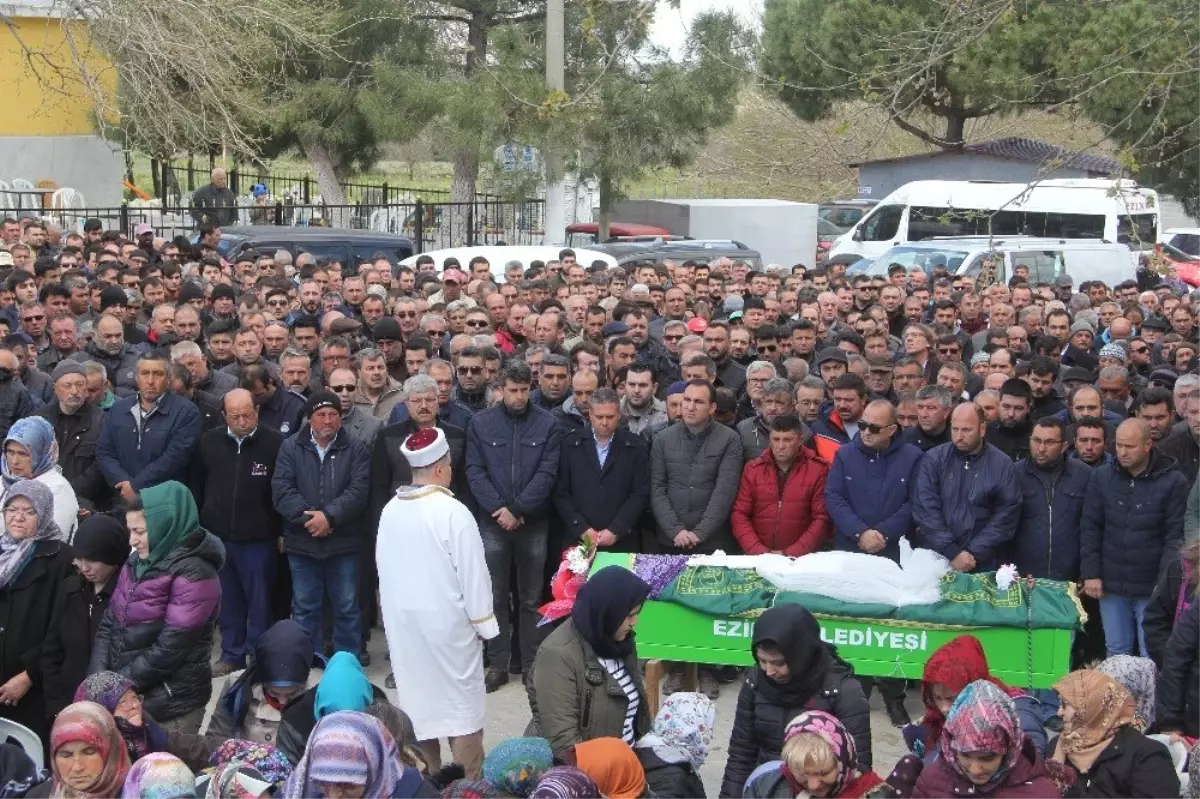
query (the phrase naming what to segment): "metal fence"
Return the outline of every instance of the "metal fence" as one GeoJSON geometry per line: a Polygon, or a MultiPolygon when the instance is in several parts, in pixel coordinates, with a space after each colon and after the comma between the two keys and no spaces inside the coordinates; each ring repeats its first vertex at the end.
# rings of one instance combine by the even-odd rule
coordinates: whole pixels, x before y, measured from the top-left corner
{"type": "Polygon", "coordinates": [[[135,201],[118,206],[45,209],[39,215],[67,230],[81,231],[85,220],[95,218],[101,219],[106,229],[119,230],[131,237],[139,224],[150,224],[158,236],[169,237],[193,235],[203,219],[220,223],[225,232],[235,232],[239,226],[256,225],[347,228],[403,235],[412,238],[416,252],[459,246],[473,246],[503,243],[514,245],[537,245],[544,241],[545,204],[543,200],[516,201],[482,200],[466,203],[432,202],[417,199],[411,202],[363,203],[336,205],[304,203],[275,200],[269,202],[247,203],[220,209],[195,209],[185,205],[135,201]]]}
{"type": "MultiPolygon", "coordinates": [[[[319,190],[316,180],[307,175],[277,175],[235,166],[227,172],[228,187],[237,195],[250,194],[253,184],[264,184],[271,199],[309,205],[319,201],[319,190]]],[[[428,202],[450,202],[449,190],[390,185],[389,182],[348,181],[339,184],[348,202],[387,205],[397,203],[412,203],[419,199],[428,202]]],[[[186,202],[196,190],[211,183],[211,167],[201,167],[190,161],[183,165],[162,161],[158,162],[160,173],[153,176],[157,197],[173,203],[186,202]]],[[[490,202],[502,199],[494,195],[476,194],[476,199],[490,202]]]]}

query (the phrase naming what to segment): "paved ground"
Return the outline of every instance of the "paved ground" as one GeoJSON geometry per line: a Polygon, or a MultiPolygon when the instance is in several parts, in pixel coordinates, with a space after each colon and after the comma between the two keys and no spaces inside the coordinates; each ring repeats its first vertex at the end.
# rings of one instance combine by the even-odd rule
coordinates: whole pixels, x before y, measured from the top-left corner
{"type": "MultiPolygon", "coordinates": [[[[521,736],[531,717],[524,688],[517,676],[510,683],[487,697],[487,711],[485,733],[485,747],[489,747],[505,739],[521,736]]],[[[715,797],[720,787],[740,682],[722,686],[722,693],[717,703],[717,730],[710,756],[701,772],[709,797],[715,797]]],[[[872,727],[875,770],[885,777],[905,751],[899,730],[891,726],[883,709],[882,702],[877,693],[872,697],[872,727]]],[[[369,647],[373,662],[367,670],[368,676],[374,684],[382,688],[389,669],[384,656],[385,648],[383,632],[376,630],[369,647]]],[[[908,709],[914,716],[920,707],[920,700],[914,691],[909,692],[908,709]]],[[[214,680],[214,695],[209,707],[210,713],[224,679],[214,680]]],[[[389,695],[395,702],[395,691],[388,691],[389,695]]]]}

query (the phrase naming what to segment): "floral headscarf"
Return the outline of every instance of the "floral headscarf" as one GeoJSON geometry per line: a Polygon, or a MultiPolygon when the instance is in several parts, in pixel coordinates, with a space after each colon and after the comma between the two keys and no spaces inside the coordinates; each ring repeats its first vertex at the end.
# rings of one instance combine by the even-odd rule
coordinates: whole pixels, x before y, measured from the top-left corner
{"type": "Polygon", "coordinates": [[[483,779],[502,791],[521,797],[527,797],[545,771],[553,767],[553,754],[549,743],[545,738],[526,737],[506,740],[494,747],[485,757],[482,768],[483,779]]]}
{"type": "MultiPolygon", "coordinates": [[[[815,710],[805,712],[796,717],[785,727],[784,742],[800,734],[812,734],[823,740],[831,749],[838,763],[838,775],[836,781],[827,793],[831,796],[838,796],[848,783],[857,776],[858,766],[856,745],[853,737],[839,720],[830,713],[815,710]]],[[[793,775],[785,762],[781,767],[784,777],[793,790],[798,792],[805,790],[795,774],[793,775]]]]}
{"type": "Polygon", "coordinates": [[[142,725],[135,725],[125,718],[115,717],[119,702],[126,692],[136,689],[134,683],[123,675],[110,671],[103,671],[88,676],[78,687],[74,696],[75,701],[92,701],[100,705],[114,715],[115,722],[128,750],[131,763],[135,762],[153,751],[164,749],[166,733],[143,713],[142,725]],[[159,746],[152,743],[152,733],[159,746]]]}
{"type": "Polygon", "coordinates": [[[706,695],[692,692],[680,692],[671,695],[664,700],[654,720],[651,731],[637,742],[636,748],[650,748],[664,763],[687,763],[696,770],[706,761],[714,733],[716,706],[706,695]]]}
{"type": "Polygon", "coordinates": [[[247,764],[239,761],[235,761],[219,767],[215,770],[198,778],[196,782],[196,794],[204,799],[257,799],[273,788],[272,783],[256,770],[247,764]]]}
{"type": "Polygon", "coordinates": [[[571,766],[557,766],[545,772],[530,795],[530,799],[596,799],[600,796],[599,789],[594,780],[581,770],[571,766]]]}
{"type": "Polygon", "coordinates": [[[276,747],[270,744],[238,739],[230,739],[221,744],[209,759],[209,764],[219,769],[232,763],[236,762],[248,765],[273,784],[280,785],[286,782],[293,769],[292,764],[276,747]]]}
{"type": "Polygon", "coordinates": [[[985,752],[1004,755],[1001,765],[986,785],[993,786],[1000,783],[1020,758],[1024,739],[1017,710],[1011,698],[995,684],[987,680],[978,680],[971,683],[959,694],[947,715],[940,744],[941,756],[954,770],[967,777],[958,766],[958,753],[985,752]]]}
{"type": "MultiPolygon", "coordinates": [[[[18,420],[12,424],[3,443],[5,447],[10,440],[29,450],[33,479],[54,469],[58,465],[59,450],[53,427],[47,419],[37,416],[29,416],[18,420]]],[[[6,457],[0,450],[0,479],[6,488],[25,478],[11,475],[6,457]]]]}
{"type": "Polygon", "coordinates": [[[17,576],[32,557],[37,542],[43,540],[62,539],[63,535],[53,516],[53,494],[47,486],[34,480],[23,479],[10,486],[4,496],[3,507],[7,507],[12,500],[21,497],[29,501],[37,514],[38,526],[34,535],[18,540],[12,537],[6,529],[0,533],[0,589],[6,588],[17,576]]]}
{"type": "Polygon", "coordinates": [[[1153,661],[1147,658],[1125,655],[1116,655],[1106,659],[1097,666],[1096,670],[1110,677],[1125,687],[1132,695],[1135,705],[1136,725],[1143,733],[1154,725],[1156,718],[1156,691],[1157,669],[1153,661]]]}
{"type": "Polygon", "coordinates": [[[391,797],[406,770],[400,761],[396,742],[378,719],[360,712],[338,710],[320,719],[310,734],[304,754],[286,784],[283,795],[288,799],[302,799],[319,795],[318,782],[345,783],[365,786],[365,797],[391,797]]]}
{"type": "Polygon", "coordinates": [[[125,799],[195,799],[196,776],[178,757],[165,752],[157,752],[149,754],[137,761],[129,771],[121,796],[125,799]]]}
{"type": "Polygon", "coordinates": [[[50,757],[54,781],[53,796],[74,799],[108,798],[120,795],[126,776],[130,769],[130,763],[124,743],[109,712],[95,702],[75,702],[59,713],[54,722],[50,738],[50,757]],[[58,768],[58,762],[54,754],[61,746],[74,742],[83,742],[96,747],[104,761],[104,768],[96,783],[87,791],[77,791],[66,785],[58,768]]]}
{"type": "Polygon", "coordinates": [[[1075,714],[1065,722],[1052,758],[1060,762],[1068,759],[1081,771],[1088,771],[1095,760],[1106,748],[1120,727],[1135,724],[1134,700],[1128,689],[1110,677],[1095,670],[1082,670],[1069,673],[1053,686],[1063,701],[1074,709],[1075,714]]]}

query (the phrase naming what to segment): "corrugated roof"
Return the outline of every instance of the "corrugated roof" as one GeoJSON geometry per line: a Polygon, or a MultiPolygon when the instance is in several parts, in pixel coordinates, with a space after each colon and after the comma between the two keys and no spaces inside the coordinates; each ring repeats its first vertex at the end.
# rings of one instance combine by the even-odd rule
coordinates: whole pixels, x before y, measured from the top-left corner
{"type": "Polygon", "coordinates": [[[1042,164],[1052,161],[1060,161],[1059,166],[1084,170],[1105,175],[1115,175],[1120,173],[1121,167],[1118,162],[1108,157],[1072,150],[1038,140],[1019,137],[1007,137],[999,139],[966,145],[959,150],[937,151],[910,156],[870,160],[848,164],[852,167],[934,158],[946,155],[973,154],[986,155],[1028,163],[1042,164]]]}

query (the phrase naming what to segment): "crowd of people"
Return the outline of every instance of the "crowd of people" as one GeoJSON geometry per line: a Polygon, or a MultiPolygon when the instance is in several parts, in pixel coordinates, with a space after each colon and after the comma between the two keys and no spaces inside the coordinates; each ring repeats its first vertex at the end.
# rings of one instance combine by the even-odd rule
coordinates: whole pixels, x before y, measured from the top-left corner
{"type": "Polygon", "coordinates": [[[1180,770],[1200,733],[1200,487],[1199,294],[1147,271],[1116,287],[1061,275],[1046,286],[1022,269],[999,283],[893,263],[885,276],[846,273],[845,265],[752,268],[741,261],[638,264],[628,269],[578,263],[569,248],[549,263],[419,258],[411,269],[379,256],[353,265],[285,251],[222,253],[220,228],[202,223],[197,244],[138,225],[131,238],[90,219],[77,234],[32,219],[0,221],[0,715],[43,739],[47,772],[9,743],[0,747],[0,795],[104,797],[701,796],[721,686],[741,679],[720,796],[1177,796],[1180,770]],[[904,680],[857,675],[801,605],[768,609],[754,626],[751,670],[700,668],[698,692],[685,692],[679,663],[665,677],[662,708],[650,708],[636,645],[637,615],[653,589],[627,569],[600,569],[551,625],[541,612],[562,553],[582,539],[598,551],[660,554],[857,552],[898,560],[901,539],[941,554],[957,572],[986,572],[1011,562],[1021,575],[1075,583],[1089,622],[1074,640],[1073,670],[1047,691],[1006,685],[992,676],[978,640],[962,635],[931,655],[921,682],[922,715],[910,718],[904,680]],[[484,696],[521,675],[532,712],[527,735],[484,750],[484,696]],[[875,772],[868,700],[876,688],[911,751],[884,778],[875,772]],[[367,640],[382,626],[392,673],[381,687],[367,680],[367,640]]]}

